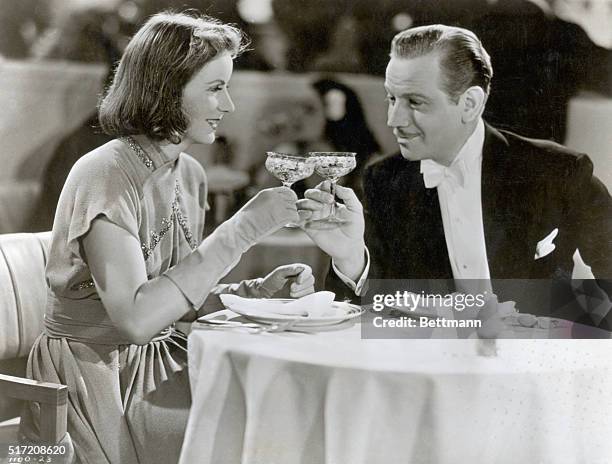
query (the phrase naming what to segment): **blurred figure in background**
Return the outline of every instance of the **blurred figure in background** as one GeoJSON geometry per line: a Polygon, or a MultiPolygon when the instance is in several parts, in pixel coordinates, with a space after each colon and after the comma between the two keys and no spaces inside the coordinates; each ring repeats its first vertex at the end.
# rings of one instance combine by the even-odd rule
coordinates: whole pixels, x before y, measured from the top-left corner
{"type": "MultiPolygon", "coordinates": [[[[87,8],[72,11],[61,17],[56,25],[49,30],[34,46],[33,53],[36,58],[47,60],[65,60],[86,63],[105,63],[109,70],[107,81],[112,77],[112,68],[115,62],[119,60],[123,43],[136,26],[114,11],[108,11],[97,8],[87,8]]],[[[111,137],[103,133],[99,128],[96,108],[92,108],[90,116],[75,130],[62,140],[48,162],[43,179],[40,198],[31,218],[29,231],[43,231],[51,229],[59,196],[67,176],[74,163],[84,154],[109,141],[111,137]]]]}
{"type": "Polygon", "coordinates": [[[341,183],[355,191],[358,197],[362,198],[363,189],[362,182],[363,171],[369,159],[375,154],[380,152],[380,146],[373,133],[368,126],[364,112],[356,92],[346,85],[329,78],[324,78],[313,83],[313,87],[317,92],[323,104],[325,119],[324,139],[334,151],[351,152],[356,152],[357,167],[342,179],[341,183]]]}
{"type": "MultiPolygon", "coordinates": [[[[33,45],[31,54],[35,59],[52,60],[65,60],[86,63],[106,63],[110,66],[121,57],[122,42],[134,32],[135,24],[127,21],[124,15],[120,14],[121,8],[109,9],[93,6],[95,7],[72,8],[58,15],[50,26],[33,45]]],[[[140,16],[131,18],[135,22],[140,20],[140,16]]]]}
{"type": "Polygon", "coordinates": [[[346,10],[347,6],[344,1],[332,2],[325,0],[312,0],[302,1],[296,4],[295,0],[272,0],[272,6],[274,15],[282,32],[286,35],[289,44],[287,51],[287,69],[294,72],[305,72],[313,69],[313,65],[318,55],[324,52],[329,48],[332,32],[341,14],[346,10]]]}
{"type": "MultiPolygon", "coordinates": [[[[395,33],[410,27],[433,24],[446,24],[474,30],[487,48],[500,78],[493,83],[495,91],[488,102],[485,116],[498,127],[516,131],[529,137],[551,139],[561,143],[565,142],[568,106],[569,100],[581,90],[592,90],[609,95],[612,91],[610,84],[611,52],[594,44],[582,28],[555,16],[550,5],[570,3],[546,0],[432,0],[425,2],[414,0],[395,0],[379,2],[374,6],[370,0],[342,0],[321,6],[321,0],[302,0],[299,4],[299,14],[295,14],[296,4],[295,0],[273,0],[276,20],[289,39],[288,64],[290,71],[360,72],[383,76],[387,60],[386,45],[395,33]]],[[[579,2],[587,12],[595,2],[579,2]]]]}
{"type": "Polygon", "coordinates": [[[596,61],[597,48],[580,27],[556,18],[545,1],[525,0],[489,0],[478,10],[484,13],[467,26],[477,34],[490,54],[493,65],[497,72],[490,97],[487,103],[485,118],[498,127],[518,132],[528,137],[556,140],[562,144],[565,140],[568,105],[570,98],[586,85],[590,75],[600,75],[609,73],[602,61],[596,61]]]}
{"type": "Polygon", "coordinates": [[[312,68],[314,71],[335,72],[344,72],[359,73],[364,71],[364,63],[359,48],[359,36],[358,23],[355,17],[351,15],[344,15],[339,18],[338,22],[334,27],[331,34],[329,49],[315,60],[312,68]]]}
{"type": "Polygon", "coordinates": [[[366,72],[383,75],[387,59],[386,45],[391,39],[387,35],[412,27],[434,24],[445,24],[471,29],[478,35],[489,52],[498,77],[493,83],[494,89],[487,104],[485,118],[501,128],[516,131],[528,137],[551,139],[561,143],[565,142],[568,102],[580,90],[593,90],[610,94],[610,51],[596,46],[579,26],[565,21],[554,15],[547,0],[433,0],[426,2],[412,0],[388,2],[373,10],[367,0],[357,0],[352,10],[358,21],[361,40],[360,51],[365,63],[366,72]]]}
{"type": "Polygon", "coordinates": [[[0,3],[0,55],[13,59],[23,59],[29,56],[32,43],[45,27],[47,27],[49,19],[49,5],[47,0],[2,0],[0,3]]]}
{"type": "Polygon", "coordinates": [[[260,61],[264,63],[262,67],[258,68],[254,67],[253,61],[246,63],[250,66],[242,66],[246,69],[280,71],[287,71],[288,61],[287,57],[288,41],[286,36],[274,21],[261,28],[252,28],[253,40],[253,52],[242,56],[253,55],[260,61]]]}

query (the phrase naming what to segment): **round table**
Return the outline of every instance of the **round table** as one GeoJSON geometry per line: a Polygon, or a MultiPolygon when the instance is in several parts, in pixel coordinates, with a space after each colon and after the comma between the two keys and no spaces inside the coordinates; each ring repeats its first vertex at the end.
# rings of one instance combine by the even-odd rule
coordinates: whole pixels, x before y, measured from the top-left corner
{"type": "Polygon", "coordinates": [[[349,329],[311,334],[295,333],[255,334],[226,330],[193,330],[189,338],[189,364],[193,401],[180,463],[304,464],[487,463],[612,463],[612,343],[608,340],[497,340],[498,356],[487,357],[477,354],[481,340],[413,339],[362,340],[359,323],[349,329]]]}

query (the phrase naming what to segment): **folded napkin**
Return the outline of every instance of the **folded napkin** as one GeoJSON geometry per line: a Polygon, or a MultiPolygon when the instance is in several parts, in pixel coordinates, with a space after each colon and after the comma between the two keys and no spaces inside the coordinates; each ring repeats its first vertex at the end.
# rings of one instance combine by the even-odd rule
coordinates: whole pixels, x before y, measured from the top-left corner
{"type": "Polygon", "coordinates": [[[244,298],[236,295],[228,294],[223,294],[219,295],[220,299],[227,308],[232,309],[236,309],[242,312],[248,312],[255,315],[259,314],[264,315],[284,315],[300,317],[322,317],[328,315],[332,310],[332,306],[335,296],[334,292],[324,291],[320,291],[289,302],[284,302],[272,299],[266,299],[244,298]]]}

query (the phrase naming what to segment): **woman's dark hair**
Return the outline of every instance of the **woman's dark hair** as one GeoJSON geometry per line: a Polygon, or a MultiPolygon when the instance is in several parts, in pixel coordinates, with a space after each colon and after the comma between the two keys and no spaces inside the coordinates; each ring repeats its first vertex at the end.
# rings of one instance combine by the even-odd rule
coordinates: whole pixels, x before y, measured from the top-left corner
{"type": "Polygon", "coordinates": [[[368,126],[365,114],[356,92],[346,85],[331,78],[322,78],[312,84],[325,105],[325,96],[331,91],[339,91],[345,96],[344,102],[345,108],[344,116],[337,120],[326,119],[324,134],[326,139],[332,146],[335,151],[350,152],[356,152],[356,169],[343,178],[344,185],[353,189],[359,198],[363,198],[362,174],[368,162],[373,155],[380,152],[380,146],[374,135],[368,126]]]}
{"type": "Polygon", "coordinates": [[[346,85],[330,78],[322,78],[312,84],[323,102],[327,93],[333,90],[341,91],[346,98],[345,103],[345,112],[344,117],[336,121],[326,120],[324,136],[333,146],[336,151],[357,152],[358,161],[364,160],[372,154],[379,151],[380,147],[374,135],[368,126],[363,109],[356,92],[346,85]]]}
{"type": "Polygon", "coordinates": [[[189,80],[207,63],[225,51],[235,57],[247,48],[249,42],[240,29],[220,22],[213,18],[187,13],[164,12],[152,16],[133,37],[127,46],[118,66],[113,80],[99,107],[99,121],[104,132],[115,137],[139,134],[144,134],[154,140],[168,140],[174,143],[179,143],[189,124],[188,118],[182,109],[182,92],[189,80]]]}

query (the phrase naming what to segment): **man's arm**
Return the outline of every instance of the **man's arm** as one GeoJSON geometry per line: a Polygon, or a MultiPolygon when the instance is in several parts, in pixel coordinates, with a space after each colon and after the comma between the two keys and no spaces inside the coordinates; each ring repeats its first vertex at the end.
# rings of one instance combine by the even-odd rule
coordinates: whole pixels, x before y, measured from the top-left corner
{"type": "Polygon", "coordinates": [[[582,290],[588,294],[587,312],[592,320],[598,326],[612,331],[612,198],[603,183],[593,175],[593,164],[587,155],[581,155],[576,162],[576,176],[570,191],[568,214],[568,221],[573,225],[577,246],[583,259],[590,267],[596,279],[597,285],[593,285],[585,281],[582,290]],[[607,294],[608,301],[606,302],[602,290],[607,294]]]}
{"type": "MultiPolygon", "coordinates": [[[[336,268],[350,281],[357,282],[363,274],[367,264],[364,237],[364,221],[363,208],[352,189],[336,185],[336,196],[345,203],[336,206],[336,214],[343,222],[335,224],[330,224],[320,220],[328,216],[330,211],[330,206],[335,200],[330,191],[329,181],[325,181],[314,189],[310,189],[305,192],[305,198],[297,203],[299,214],[303,223],[302,228],[317,245],[323,251],[331,257],[336,268]]],[[[329,283],[331,289],[341,298],[355,297],[354,292],[330,269],[337,281],[329,283]]]]}
{"type": "MultiPolygon", "coordinates": [[[[355,285],[348,286],[331,265],[325,283],[325,288],[336,293],[338,299],[343,299],[358,303],[367,291],[367,281],[361,285],[357,285],[361,279],[380,279],[385,278],[385,268],[384,263],[388,261],[382,236],[377,226],[376,218],[372,213],[376,211],[376,197],[377,193],[375,188],[374,173],[372,169],[366,169],[364,173],[364,205],[363,210],[365,243],[367,247],[366,260],[366,269],[364,273],[352,281],[355,285]]],[[[337,268],[342,272],[342,267],[337,268]]]]}
{"type": "Polygon", "coordinates": [[[569,220],[575,226],[578,248],[585,262],[590,266],[595,277],[609,283],[612,279],[612,198],[603,183],[593,175],[593,165],[588,156],[582,155],[577,159],[576,180],[570,197],[569,220]]]}
{"type": "Polygon", "coordinates": [[[352,279],[352,285],[348,285],[338,274],[334,268],[336,266],[330,265],[325,282],[325,288],[335,293],[338,300],[349,300],[353,303],[360,303],[367,292],[368,288],[367,279],[380,279],[385,278],[385,268],[383,264],[386,258],[382,240],[379,234],[375,231],[375,227],[372,219],[366,211],[364,215],[365,223],[365,240],[367,247],[365,255],[366,261],[366,267],[363,273],[356,279],[352,279]]]}

